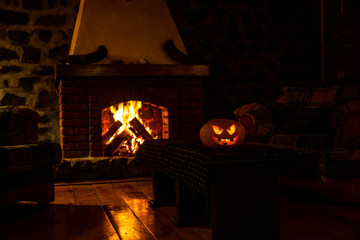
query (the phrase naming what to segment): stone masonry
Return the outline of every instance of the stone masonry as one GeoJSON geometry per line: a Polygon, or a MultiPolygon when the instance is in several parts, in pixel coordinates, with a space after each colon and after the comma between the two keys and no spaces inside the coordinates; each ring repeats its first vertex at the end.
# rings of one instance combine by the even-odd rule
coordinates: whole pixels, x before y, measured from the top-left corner
{"type": "Polygon", "coordinates": [[[39,136],[40,140],[49,140],[59,142],[58,97],[57,87],[54,81],[54,67],[67,55],[71,40],[77,12],[79,0],[0,0],[0,105],[24,105],[35,108],[40,113],[39,128],[39,136]]]}

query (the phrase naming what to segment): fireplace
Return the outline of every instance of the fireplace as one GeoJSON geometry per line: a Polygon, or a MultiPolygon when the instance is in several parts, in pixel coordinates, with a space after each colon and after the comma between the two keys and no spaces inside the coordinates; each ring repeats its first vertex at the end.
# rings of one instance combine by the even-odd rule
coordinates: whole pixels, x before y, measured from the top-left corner
{"type": "Polygon", "coordinates": [[[167,108],[150,103],[139,101],[130,100],[130,101],[119,103],[106,108],[101,111],[102,141],[103,156],[133,156],[139,148],[143,141],[150,139],[165,139],[169,138],[169,129],[168,110],[167,108]]]}
{"type": "MultiPolygon", "coordinates": [[[[56,78],[59,83],[59,101],[60,137],[64,158],[91,158],[108,157],[105,150],[106,146],[103,141],[104,132],[107,132],[102,127],[102,116],[107,108],[131,101],[141,102],[145,106],[141,109],[159,108],[151,112],[158,114],[162,113],[164,118],[161,123],[163,132],[150,134],[157,138],[181,138],[198,137],[199,130],[203,123],[203,90],[202,83],[208,76],[208,66],[200,65],[154,64],[97,64],[85,65],[76,64],[72,65],[58,65],[56,69],[56,78]]],[[[157,124],[159,129],[159,122],[152,124],[157,124]]],[[[112,121],[109,126],[113,125],[112,121]]]]}

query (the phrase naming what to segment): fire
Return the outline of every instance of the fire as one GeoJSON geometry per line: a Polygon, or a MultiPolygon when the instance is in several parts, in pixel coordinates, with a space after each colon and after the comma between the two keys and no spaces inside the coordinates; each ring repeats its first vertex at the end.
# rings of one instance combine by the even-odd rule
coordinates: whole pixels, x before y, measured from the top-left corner
{"type": "Polygon", "coordinates": [[[138,101],[127,101],[107,108],[102,111],[102,123],[103,127],[102,130],[103,140],[105,140],[105,149],[110,148],[112,153],[115,149],[125,152],[135,153],[142,143],[145,137],[154,139],[159,138],[168,138],[166,131],[159,133],[159,127],[156,129],[152,129],[150,125],[154,126],[158,126],[159,122],[166,125],[168,124],[168,113],[166,109],[161,107],[155,107],[155,105],[138,101]],[[104,139],[105,134],[108,134],[108,132],[117,120],[121,126],[120,126],[110,138],[104,139]],[[134,122],[141,127],[141,129],[135,129],[134,122]],[[116,136],[126,138],[124,139],[116,140],[116,136]],[[122,145],[115,146],[119,140],[122,145]],[[162,117],[159,121],[159,112],[162,117]],[[143,131],[139,134],[139,130],[143,131]],[[115,145],[112,142],[114,141],[115,145]]]}
{"type": "MultiPolygon", "coordinates": [[[[114,120],[122,122],[123,124],[116,133],[119,134],[125,130],[132,134],[131,143],[131,147],[132,145],[131,151],[134,152],[138,149],[139,145],[135,143],[139,143],[141,144],[144,140],[143,138],[135,136],[135,134],[129,130],[131,129],[130,122],[132,119],[136,118],[142,123],[140,124],[145,124],[142,120],[139,115],[139,111],[142,107],[142,102],[140,101],[127,101],[129,102],[120,103],[117,107],[113,106],[110,107],[110,110],[113,115],[114,120]]],[[[146,130],[150,133],[151,133],[151,131],[149,127],[144,126],[146,130]]],[[[113,136],[107,143],[107,144],[111,142],[115,136],[113,136]]]]}
{"type": "Polygon", "coordinates": [[[113,116],[115,120],[118,120],[122,122],[123,124],[128,125],[131,120],[135,117],[137,117],[139,120],[139,116],[138,112],[140,108],[141,110],[142,104],[142,102],[140,101],[127,101],[129,102],[121,103],[116,107],[111,105],[110,110],[114,115],[113,116]]]}

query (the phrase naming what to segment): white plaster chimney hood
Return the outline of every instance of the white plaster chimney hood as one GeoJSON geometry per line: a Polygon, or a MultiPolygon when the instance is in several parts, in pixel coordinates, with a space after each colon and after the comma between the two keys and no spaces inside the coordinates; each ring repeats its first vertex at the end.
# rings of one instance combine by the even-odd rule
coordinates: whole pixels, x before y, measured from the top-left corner
{"type": "Polygon", "coordinates": [[[108,51],[107,57],[97,63],[108,64],[121,60],[126,64],[131,63],[136,63],[141,59],[145,59],[152,64],[173,64],[178,63],[167,55],[163,48],[163,44],[169,39],[173,40],[177,49],[186,54],[185,48],[175,24],[165,1],[166,0],[81,0],[74,31],[69,53],[69,55],[78,55],[87,54],[96,51],[100,45],[104,45],[108,51]]]}

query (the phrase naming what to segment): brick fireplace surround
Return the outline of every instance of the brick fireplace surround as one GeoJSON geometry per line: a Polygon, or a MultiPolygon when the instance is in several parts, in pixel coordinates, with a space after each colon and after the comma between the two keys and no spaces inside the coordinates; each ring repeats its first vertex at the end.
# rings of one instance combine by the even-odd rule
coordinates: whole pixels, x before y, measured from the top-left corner
{"type": "Polygon", "coordinates": [[[170,138],[197,137],[203,122],[203,90],[202,83],[209,75],[208,65],[175,65],[169,64],[163,65],[141,64],[107,64],[73,65],[57,65],[56,70],[56,80],[59,84],[59,101],[60,137],[64,158],[83,158],[102,157],[101,110],[115,104],[132,100],[147,102],[168,108],[169,113],[169,130],[170,138]]]}

